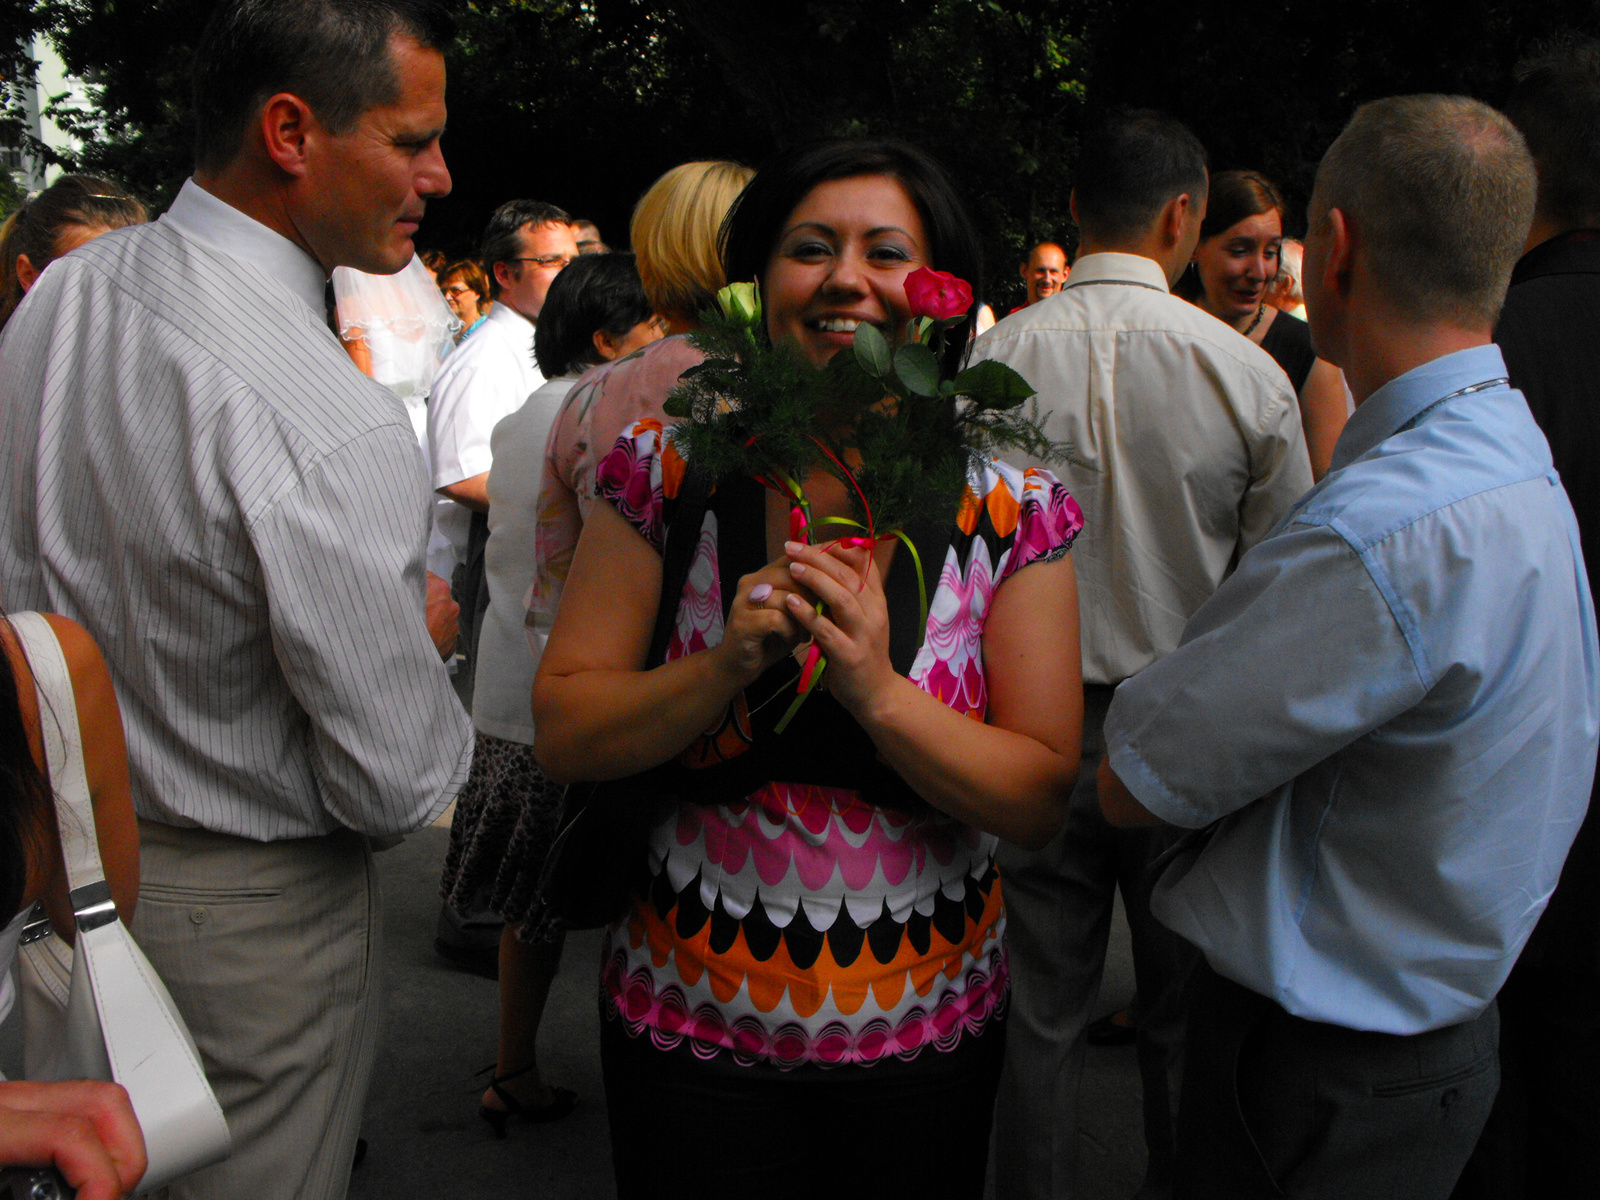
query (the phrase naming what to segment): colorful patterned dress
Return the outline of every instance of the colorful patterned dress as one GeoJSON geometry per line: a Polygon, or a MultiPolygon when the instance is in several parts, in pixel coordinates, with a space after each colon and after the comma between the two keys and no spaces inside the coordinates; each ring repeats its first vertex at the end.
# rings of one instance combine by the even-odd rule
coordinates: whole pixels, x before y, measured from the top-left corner
{"type": "MultiPolygon", "coordinates": [[[[648,884],[605,940],[601,994],[606,1015],[662,1050],[687,1049],[700,1058],[788,1068],[914,1060],[929,1048],[948,1052],[1003,1013],[1006,1002],[1005,914],[994,861],[996,839],[925,805],[877,756],[865,734],[830,696],[814,692],[781,739],[769,730],[794,693],[795,667],[786,659],[735,699],[715,729],[706,732],[674,763],[676,803],[652,831],[648,884]]],[[[1083,523],[1078,505],[1050,474],[995,462],[971,479],[941,563],[928,557],[938,546],[918,546],[938,579],[920,648],[912,641],[897,669],[955,710],[981,722],[988,708],[981,639],[994,592],[1019,567],[1064,556],[1083,523]]],[[[678,609],[667,660],[719,644],[737,579],[764,564],[764,506],[759,486],[722,485],[712,495],[678,609]],[[736,525],[743,561],[732,564],[736,525]]],[[[659,552],[674,513],[686,467],[653,418],[632,424],[598,468],[595,487],[659,552]]],[[[913,568],[902,549],[886,586],[915,586],[913,568]]]]}

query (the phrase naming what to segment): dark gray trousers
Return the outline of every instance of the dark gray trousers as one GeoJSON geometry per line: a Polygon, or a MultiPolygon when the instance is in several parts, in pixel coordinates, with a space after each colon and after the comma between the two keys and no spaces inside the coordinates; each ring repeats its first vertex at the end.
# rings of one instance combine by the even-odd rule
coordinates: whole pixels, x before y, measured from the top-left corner
{"type": "Polygon", "coordinates": [[[1498,1011],[1493,1003],[1475,1020],[1410,1037],[1357,1031],[1294,1017],[1272,1001],[1223,978],[1202,961],[1192,982],[1190,1019],[1178,1129],[1177,1200],[1235,1200],[1287,1196],[1300,1200],[1446,1200],[1470,1155],[1498,1091],[1498,1011]]]}
{"type": "Polygon", "coordinates": [[[1137,1200],[1168,1200],[1171,1195],[1184,1021],[1184,988],[1198,955],[1188,943],[1155,921],[1149,910],[1150,864],[1182,831],[1114,829],[1101,816],[1095,782],[1112,688],[1086,686],[1082,764],[1064,828],[1044,849],[1030,852],[1002,842],[998,858],[1007,913],[1007,943],[1012,989],[1005,1065],[995,1114],[994,1155],[997,1200],[1073,1200],[1077,1196],[1078,1092],[1086,1054],[1085,1032],[1098,996],[1116,894],[1120,888],[1129,923],[1138,997],[1138,1057],[1141,1079],[1148,1168],[1137,1200]]]}

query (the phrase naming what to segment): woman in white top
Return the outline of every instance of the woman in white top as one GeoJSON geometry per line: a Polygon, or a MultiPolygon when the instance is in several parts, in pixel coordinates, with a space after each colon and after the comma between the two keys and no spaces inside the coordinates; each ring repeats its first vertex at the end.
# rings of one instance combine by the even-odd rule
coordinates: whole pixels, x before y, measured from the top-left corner
{"type": "MultiPolygon", "coordinates": [[[[41,900],[58,935],[71,943],[75,930],[54,807],[46,772],[40,710],[32,672],[10,623],[0,620],[0,643],[8,670],[0,670],[0,912],[14,915],[0,933],[0,1021],[16,1003],[11,967],[29,910],[41,900]]],[[[0,1165],[55,1166],[84,1200],[108,1200],[125,1195],[145,1172],[144,1143],[125,1093],[118,1085],[86,1081],[67,1083],[0,1082],[0,1165]]],[[[97,647],[81,627],[61,616],[46,617],[62,646],[72,680],[101,858],[116,907],[125,922],[131,921],[138,890],[138,830],[131,803],[128,767],[120,714],[107,668],[97,647]]]]}
{"type": "Polygon", "coordinates": [[[581,256],[552,281],[535,333],[535,355],[546,381],[522,408],[497,423],[491,438],[493,462],[488,481],[490,534],[485,553],[489,606],[483,617],[472,707],[477,742],[471,774],[458,799],[441,887],[447,902],[464,912],[486,891],[490,908],[507,922],[499,952],[500,1042],[495,1074],[479,1112],[501,1137],[511,1114],[542,1122],[566,1116],[577,1101],[573,1092],[545,1085],[536,1066],[536,1035],[545,1000],[559,962],[565,929],[535,904],[534,888],[559,819],[563,789],[547,781],[534,761],[530,694],[544,636],[524,627],[534,573],[541,470],[550,429],[566,395],[584,369],[625,356],[662,337],[631,254],[611,253],[581,256]]]}

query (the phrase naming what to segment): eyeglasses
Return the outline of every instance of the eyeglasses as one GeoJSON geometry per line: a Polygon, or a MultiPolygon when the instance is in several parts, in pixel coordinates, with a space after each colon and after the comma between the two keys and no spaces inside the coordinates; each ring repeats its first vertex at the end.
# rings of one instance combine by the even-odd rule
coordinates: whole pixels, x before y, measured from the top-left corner
{"type": "Polygon", "coordinates": [[[459,298],[465,295],[481,296],[476,289],[459,284],[455,284],[445,288],[443,294],[449,298],[459,298]]]}
{"type": "Polygon", "coordinates": [[[523,256],[511,258],[503,261],[514,262],[530,262],[542,268],[553,268],[557,270],[563,269],[574,261],[573,256],[559,255],[547,255],[534,257],[523,256]]]}

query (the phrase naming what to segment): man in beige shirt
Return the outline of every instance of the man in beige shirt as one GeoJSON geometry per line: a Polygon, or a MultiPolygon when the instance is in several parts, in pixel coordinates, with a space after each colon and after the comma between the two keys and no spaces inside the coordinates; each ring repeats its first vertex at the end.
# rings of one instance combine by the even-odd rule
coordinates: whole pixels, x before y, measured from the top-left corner
{"type": "Polygon", "coordinates": [[[1036,387],[1048,434],[1071,448],[1067,462],[1052,465],[1085,511],[1085,527],[1074,548],[1079,587],[1085,698],[1084,761],[1065,828],[1044,851],[1028,852],[1001,844],[1014,1004],[996,1119],[997,1193],[1005,1199],[1074,1196],[1077,1136],[1076,1103],[1088,1020],[1097,997],[1115,892],[1120,885],[1133,934],[1148,1170],[1140,1198],[1171,1195],[1177,1068],[1182,1040],[1182,988],[1193,962],[1193,950],[1150,918],[1144,871],[1171,835],[1114,831],[1100,815],[1094,780],[1105,713],[1115,686],[1175,648],[1188,618],[1312,483],[1296,398],[1287,377],[1261,348],[1168,290],[1192,257],[1205,207],[1207,179],[1204,150],[1185,127],[1161,114],[1138,110],[1115,115],[1083,143],[1072,206],[1082,234],[1082,251],[1062,292],[1007,318],[977,342],[974,358],[1005,361],[1036,387]]]}

